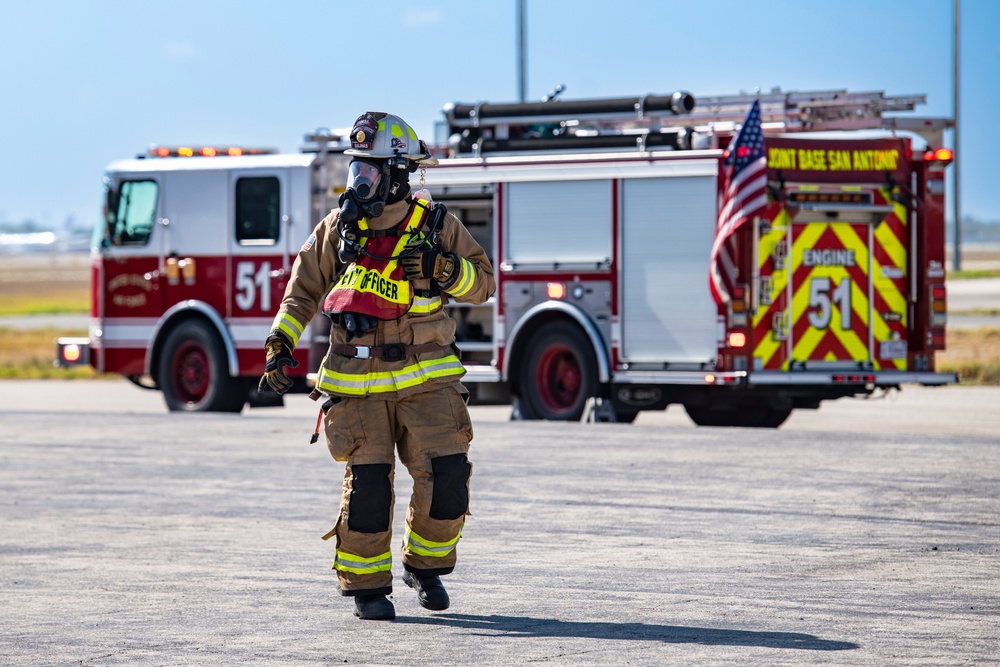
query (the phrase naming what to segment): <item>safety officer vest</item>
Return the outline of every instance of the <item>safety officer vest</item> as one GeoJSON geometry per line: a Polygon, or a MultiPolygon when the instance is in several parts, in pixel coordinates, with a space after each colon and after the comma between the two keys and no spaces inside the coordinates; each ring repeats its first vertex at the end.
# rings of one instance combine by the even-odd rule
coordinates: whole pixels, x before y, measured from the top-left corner
{"type": "Polygon", "coordinates": [[[409,311],[413,300],[413,289],[399,261],[391,258],[398,257],[414,232],[418,230],[430,205],[427,200],[418,200],[411,207],[408,218],[386,232],[369,232],[373,236],[366,236],[365,232],[369,231],[367,218],[359,220],[361,235],[360,244],[365,250],[357,259],[346,267],[324,301],[323,311],[328,313],[347,312],[364,314],[383,320],[397,319],[409,311]]]}

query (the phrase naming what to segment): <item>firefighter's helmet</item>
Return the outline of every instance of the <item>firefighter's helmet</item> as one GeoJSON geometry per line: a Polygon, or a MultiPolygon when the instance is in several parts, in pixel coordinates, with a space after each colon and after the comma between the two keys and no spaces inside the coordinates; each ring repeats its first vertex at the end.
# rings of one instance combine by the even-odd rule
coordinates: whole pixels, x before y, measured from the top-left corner
{"type": "Polygon", "coordinates": [[[345,155],[374,159],[386,159],[396,157],[402,157],[420,166],[435,166],[439,161],[431,155],[424,141],[420,140],[413,129],[398,116],[381,112],[366,112],[357,119],[351,132],[351,148],[345,151],[345,155]]]}

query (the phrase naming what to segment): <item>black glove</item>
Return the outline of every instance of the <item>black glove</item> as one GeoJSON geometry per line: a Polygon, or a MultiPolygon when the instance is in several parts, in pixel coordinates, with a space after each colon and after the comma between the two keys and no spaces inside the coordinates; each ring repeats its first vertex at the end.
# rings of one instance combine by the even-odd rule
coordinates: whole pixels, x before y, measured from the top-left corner
{"type": "Polygon", "coordinates": [[[443,253],[438,249],[426,243],[424,238],[420,237],[412,240],[404,247],[403,257],[400,261],[407,279],[411,281],[422,279],[432,279],[442,285],[448,285],[455,277],[455,258],[451,253],[443,253]]]}
{"type": "Polygon", "coordinates": [[[292,381],[284,372],[285,365],[293,369],[300,364],[292,358],[291,345],[280,334],[271,334],[266,340],[265,344],[266,358],[265,372],[260,381],[257,392],[262,393],[268,384],[276,393],[282,394],[288,391],[292,386],[292,381]]]}
{"type": "Polygon", "coordinates": [[[356,337],[360,337],[377,326],[378,320],[373,317],[358,313],[345,312],[336,314],[334,321],[344,329],[346,333],[345,340],[349,342],[356,337]]]}

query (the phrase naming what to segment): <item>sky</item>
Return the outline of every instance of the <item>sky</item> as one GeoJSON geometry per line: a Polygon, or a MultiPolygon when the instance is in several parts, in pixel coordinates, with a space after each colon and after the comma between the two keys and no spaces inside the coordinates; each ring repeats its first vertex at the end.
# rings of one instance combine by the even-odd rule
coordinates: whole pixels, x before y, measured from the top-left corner
{"type": "MultiPolygon", "coordinates": [[[[345,128],[366,110],[397,113],[429,141],[446,102],[517,102],[519,91],[517,0],[383,0],[376,2],[289,0],[98,0],[94,1],[8,0],[0,6],[0,223],[33,220],[46,227],[89,226],[100,216],[102,174],[108,162],[142,153],[152,144],[242,144],[298,152],[304,135],[320,127],[345,128]]],[[[702,0],[698,3],[669,0],[526,0],[526,98],[537,101],[558,85],[565,85],[564,99],[637,96],[687,90],[696,97],[772,90],[884,91],[889,95],[926,94],[927,102],[910,115],[953,116],[953,0],[839,0],[835,3],[804,0],[702,0]]],[[[960,21],[959,188],[962,217],[1000,221],[1000,192],[996,152],[1000,95],[1000,1],[962,0],[960,21]]]]}

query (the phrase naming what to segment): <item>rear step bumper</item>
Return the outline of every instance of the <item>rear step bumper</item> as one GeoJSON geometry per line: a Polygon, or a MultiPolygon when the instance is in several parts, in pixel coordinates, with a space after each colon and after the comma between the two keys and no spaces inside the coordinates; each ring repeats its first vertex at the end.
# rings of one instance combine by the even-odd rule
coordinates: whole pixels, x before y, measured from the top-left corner
{"type": "Polygon", "coordinates": [[[855,371],[807,371],[795,372],[775,371],[751,372],[746,381],[752,385],[841,385],[848,384],[884,386],[908,383],[935,386],[958,383],[957,373],[934,372],[878,371],[859,372],[855,371]]]}

